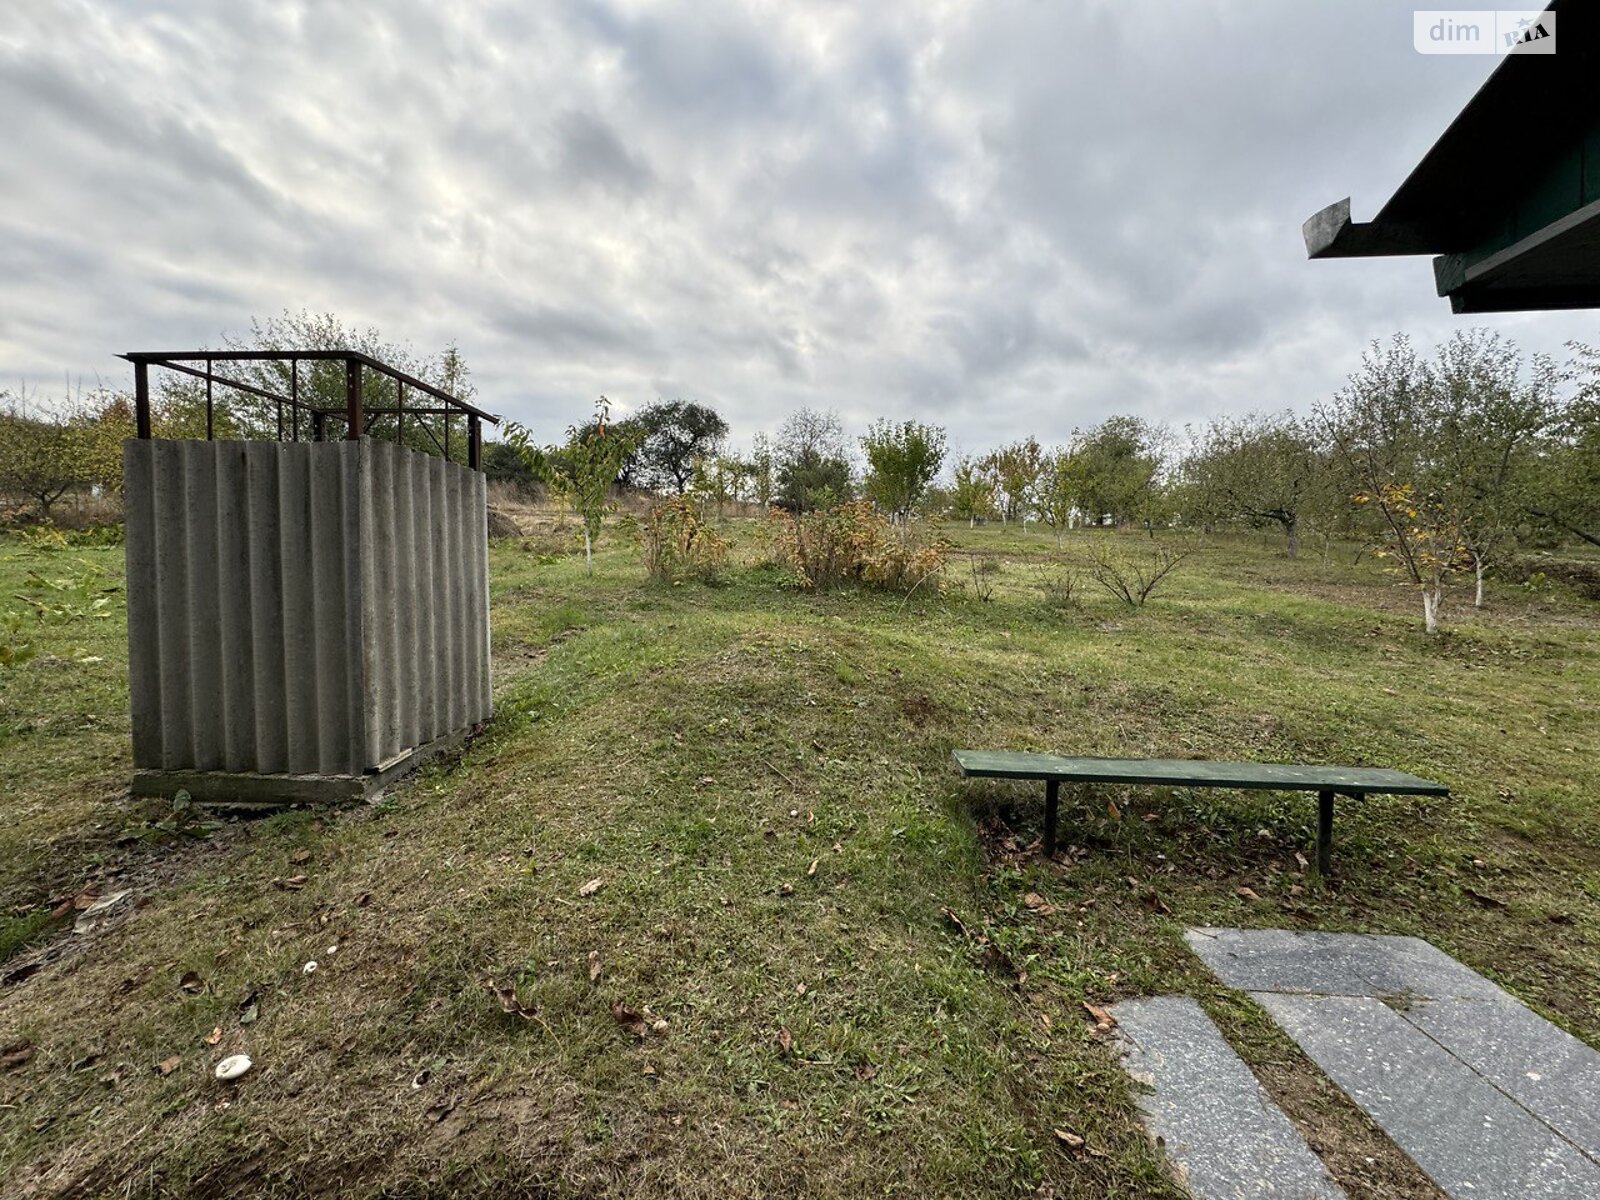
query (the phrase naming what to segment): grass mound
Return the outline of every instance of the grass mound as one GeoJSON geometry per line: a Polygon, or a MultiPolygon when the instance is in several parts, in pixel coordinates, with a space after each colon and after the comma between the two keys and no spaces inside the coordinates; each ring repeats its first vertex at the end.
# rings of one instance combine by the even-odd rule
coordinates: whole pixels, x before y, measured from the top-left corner
{"type": "MultiPolygon", "coordinates": [[[[197,827],[127,801],[121,621],[40,630],[43,655],[0,681],[0,783],[14,799],[0,878],[17,931],[0,998],[8,1068],[0,1073],[0,1175],[7,1195],[1040,1195],[1177,1196],[1135,1123],[1128,1085],[1082,1004],[1171,989],[1201,995],[1288,1109],[1320,1142],[1352,1196],[1432,1194],[1244,1000],[1211,983],[1180,943],[1185,924],[1274,924],[1423,934],[1594,1041],[1600,898],[1592,745],[1578,710],[1600,690],[1593,607],[1527,593],[1440,643],[1413,633],[1408,605],[1375,574],[1278,559],[1245,546],[1203,548],[1144,610],[1042,599],[1034,568],[1060,562],[1048,538],[979,529],[958,540],[997,561],[988,601],[953,586],[940,595],[800,594],[763,569],[735,566],[725,587],[648,587],[627,551],[602,553],[590,581],[577,560],[500,544],[492,554],[497,717],[459,761],[434,766],[372,807],[197,827]],[[1450,781],[1453,801],[1386,799],[1341,812],[1334,887],[1305,876],[1312,806],[1275,794],[1085,791],[1063,813],[1064,861],[1039,860],[1034,789],[957,781],[946,762],[955,745],[1383,763],[1450,781]],[[125,887],[134,895],[91,933],[72,935],[59,901],[125,887]],[[212,1066],[238,1052],[256,1065],[237,1085],[214,1082],[212,1066]]],[[[0,573],[33,569],[37,548],[0,555],[0,573]]]]}

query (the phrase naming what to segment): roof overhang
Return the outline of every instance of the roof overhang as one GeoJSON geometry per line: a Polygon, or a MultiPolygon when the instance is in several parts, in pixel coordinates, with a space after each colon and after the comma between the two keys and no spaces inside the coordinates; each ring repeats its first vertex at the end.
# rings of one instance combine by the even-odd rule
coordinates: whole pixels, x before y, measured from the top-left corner
{"type": "Polygon", "coordinates": [[[1461,313],[1600,307],[1600,21],[1594,0],[1553,0],[1546,10],[1555,15],[1556,54],[1509,54],[1370,223],[1353,222],[1349,198],[1332,204],[1307,220],[1302,229],[1308,256],[1314,259],[1434,254],[1437,290],[1461,313]]]}

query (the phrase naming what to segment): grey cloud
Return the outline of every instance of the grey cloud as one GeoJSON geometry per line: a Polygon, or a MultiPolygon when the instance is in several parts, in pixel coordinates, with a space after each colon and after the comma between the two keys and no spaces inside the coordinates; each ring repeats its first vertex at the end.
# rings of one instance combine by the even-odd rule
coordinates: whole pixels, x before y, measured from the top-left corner
{"type": "Polygon", "coordinates": [[[612,127],[592,113],[569,110],[556,119],[556,131],[560,147],[559,170],[570,182],[592,184],[626,195],[635,195],[649,189],[655,177],[650,165],[630,152],[612,127]]]}
{"type": "Polygon", "coordinates": [[[527,350],[586,354],[601,353],[614,355],[630,351],[636,353],[647,348],[651,339],[650,329],[638,322],[593,309],[566,308],[540,304],[520,307],[493,315],[493,328],[527,350]]]}
{"type": "MultiPolygon", "coordinates": [[[[379,8],[224,0],[54,0],[0,5],[0,99],[13,145],[0,162],[0,264],[8,284],[0,325],[0,384],[120,373],[119,349],[210,343],[282,308],[327,309],[425,349],[455,340],[467,356],[483,402],[554,436],[604,392],[625,405],[674,394],[718,403],[742,441],[801,404],[836,408],[856,430],[873,416],[929,416],[971,448],[1032,432],[1048,443],[1119,409],[1178,424],[1226,411],[1306,405],[1338,385],[1368,339],[1404,327],[1426,342],[1455,326],[1423,260],[1306,263],[1298,224],[1320,205],[1352,193],[1358,217],[1373,213],[1494,64],[1414,54],[1402,1],[1087,0],[1083,3],[717,5],[671,0],[645,8],[595,0],[529,6],[504,0],[396,0],[379,8]]],[[[1538,350],[1593,333],[1592,314],[1489,320],[1538,350]]]]}

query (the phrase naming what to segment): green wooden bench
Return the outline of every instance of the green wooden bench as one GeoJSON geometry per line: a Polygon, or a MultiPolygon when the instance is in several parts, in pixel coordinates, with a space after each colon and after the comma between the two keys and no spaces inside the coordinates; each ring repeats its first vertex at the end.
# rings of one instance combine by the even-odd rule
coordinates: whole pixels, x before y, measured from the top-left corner
{"type": "Polygon", "coordinates": [[[1310,791],[1317,792],[1316,863],[1321,874],[1329,871],[1335,795],[1359,799],[1369,794],[1449,795],[1446,786],[1391,769],[1165,759],[1130,759],[962,749],[953,751],[953,759],[965,777],[1044,780],[1046,785],[1044,850],[1047,857],[1055,854],[1059,787],[1061,783],[1108,783],[1158,786],[1310,791]]]}

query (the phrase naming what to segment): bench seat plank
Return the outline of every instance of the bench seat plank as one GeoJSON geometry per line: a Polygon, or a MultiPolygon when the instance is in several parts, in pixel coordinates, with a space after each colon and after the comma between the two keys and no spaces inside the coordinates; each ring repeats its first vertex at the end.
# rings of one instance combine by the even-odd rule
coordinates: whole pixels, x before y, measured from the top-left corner
{"type": "Polygon", "coordinates": [[[1108,783],[1246,789],[1329,791],[1352,795],[1391,794],[1447,796],[1450,790],[1441,784],[1392,769],[1173,759],[1135,759],[960,749],[953,751],[954,760],[964,776],[1086,783],[1108,783]]]}

